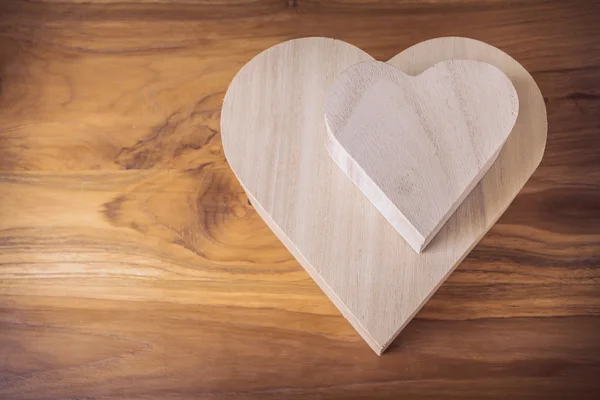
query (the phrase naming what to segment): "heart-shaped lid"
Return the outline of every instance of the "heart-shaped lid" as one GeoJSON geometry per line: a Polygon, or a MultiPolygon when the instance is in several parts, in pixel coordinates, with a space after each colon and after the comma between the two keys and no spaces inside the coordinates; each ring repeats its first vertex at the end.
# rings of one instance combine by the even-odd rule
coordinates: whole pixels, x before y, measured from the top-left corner
{"type": "Polygon", "coordinates": [[[326,99],[326,121],[329,137],[328,150],[334,160],[416,252],[421,252],[493,164],[516,122],[519,107],[517,93],[510,80],[499,68],[483,62],[470,60],[449,60],[438,63],[417,76],[410,76],[386,63],[374,61],[368,61],[351,66],[340,74],[329,89],[326,99]]]}

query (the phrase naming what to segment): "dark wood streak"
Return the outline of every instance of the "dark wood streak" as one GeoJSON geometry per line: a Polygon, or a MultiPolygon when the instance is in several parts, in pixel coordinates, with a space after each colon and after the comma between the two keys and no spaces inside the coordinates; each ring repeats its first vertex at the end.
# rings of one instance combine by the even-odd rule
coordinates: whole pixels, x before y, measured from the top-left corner
{"type": "Polygon", "coordinates": [[[319,1],[310,0],[109,2],[0,1],[0,398],[5,399],[328,399],[362,398],[595,399],[600,397],[600,66],[600,1],[535,0],[319,1]],[[220,108],[227,86],[240,67],[259,52],[285,39],[316,35],[331,36],[357,45],[384,61],[412,44],[437,36],[462,35],[486,41],[511,54],[533,74],[546,100],[549,124],[547,150],[540,167],[504,215],[417,315],[382,357],[376,357],[260,219],[225,161],[219,133],[220,108]]]}

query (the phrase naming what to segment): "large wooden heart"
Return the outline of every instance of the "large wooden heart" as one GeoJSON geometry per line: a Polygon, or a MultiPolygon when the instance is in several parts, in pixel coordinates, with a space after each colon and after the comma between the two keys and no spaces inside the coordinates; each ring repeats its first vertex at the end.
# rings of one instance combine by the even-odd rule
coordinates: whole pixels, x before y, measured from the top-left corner
{"type": "Polygon", "coordinates": [[[329,136],[328,150],[334,160],[391,224],[419,254],[492,165],[513,128],[518,112],[518,97],[513,85],[501,70],[487,63],[471,60],[449,60],[440,62],[417,76],[411,76],[386,63],[373,61],[356,64],[343,71],[335,80],[326,97],[325,117],[329,136]]]}
{"type": "Polygon", "coordinates": [[[465,38],[440,38],[417,44],[394,57],[387,63],[411,75],[417,75],[438,62],[451,59],[472,59],[486,62],[502,70],[515,86],[520,102],[519,114],[516,123],[497,160],[438,233],[423,253],[417,254],[330,158],[325,146],[327,135],[324,116],[326,92],[340,72],[357,63],[374,60],[367,53],[345,42],[324,38],[306,38],[281,43],[259,54],[241,69],[232,82],[225,96],[221,120],[221,132],[226,157],[256,210],[327,295],[376,353],[381,354],[413,316],[503,213],[539,164],[545,147],[547,127],[544,101],[534,80],[522,66],[505,53],[485,43],[465,38]]]}

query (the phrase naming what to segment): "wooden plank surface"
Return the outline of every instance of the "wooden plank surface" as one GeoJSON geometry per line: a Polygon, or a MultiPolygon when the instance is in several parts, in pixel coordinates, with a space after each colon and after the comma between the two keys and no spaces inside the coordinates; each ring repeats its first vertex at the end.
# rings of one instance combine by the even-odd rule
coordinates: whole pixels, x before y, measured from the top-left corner
{"type": "Polygon", "coordinates": [[[600,392],[600,114],[600,6],[597,1],[422,1],[278,1],[36,2],[4,0],[0,10],[0,398],[19,399],[374,398],[584,398],[597,398],[600,392]],[[498,223],[452,275],[381,358],[375,356],[253,211],[224,159],[218,130],[220,105],[228,83],[241,66],[260,51],[283,40],[310,35],[331,36],[353,43],[383,61],[410,45],[435,36],[462,35],[486,41],[513,56],[532,73],[547,101],[549,128],[546,152],[540,168],[498,223]]]}

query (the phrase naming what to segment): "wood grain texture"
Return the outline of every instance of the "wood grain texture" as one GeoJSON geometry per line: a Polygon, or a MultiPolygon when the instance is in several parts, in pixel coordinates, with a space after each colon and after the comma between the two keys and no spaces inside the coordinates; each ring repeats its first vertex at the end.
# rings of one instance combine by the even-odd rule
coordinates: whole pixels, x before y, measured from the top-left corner
{"type": "MultiPolygon", "coordinates": [[[[542,158],[547,136],[546,112],[542,95],[530,75],[512,58],[493,46],[472,39],[451,37],[434,39],[416,44],[392,58],[387,67],[405,70],[412,75],[422,76],[443,61],[469,58],[503,71],[507,101],[516,100],[515,90],[521,100],[520,114],[498,159],[473,190],[459,196],[466,197],[439,233],[427,252],[417,254],[380,212],[332,160],[325,145],[330,141],[324,115],[327,93],[341,73],[353,69],[352,65],[363,66],[370,57],[361,50],[345,42],[328,38],[306,38],[284,42],[263,52],[242,68],[229,86],[223,104],[221,124],[224,151],[230,165],[246,191],[256,210],[377,354],[382,353],[453,270],[498,219],[538,166],[542,158]]],[[[505,133],[497,138],[500,143],[507,139],[505,133]]]]}
{"type": "MultiPolygon", "coordinates": [[[[517,93],[509,78],[498,68],[483,61],[455,59],[439,62],[416,76],[411,76],[384,62],[363,62],[350,67],[339,74],[327,92],[325,102],[325,121],[327,132],[327,150],[336,163],[416,252],[420,253],[435,236],[496,160],[517,119],[519,104],[517,93]]],[[[462,57],[457,51],[454,57],[462,57]]]]}
{"type": "Polygon", "coordinates": [[[600,392],[600,288],[600,141],[600,27],[597,23],[600,6],[595,0],[555,1],[370,1],[160,1],[34,2],[7,0],[0,2],[0,337],[0,399],[257,399],[354,398],[597,399],[600,392]],[[461,35],[486,41],[511,55],[530,71],[544,94],[549,118],[548,142],[542,164],[505,214],[441,287],[382,357],[376,357],[256,214],[224,160],[218,128],[220,107],[227,86],[240,67],[261,51],[281,41],[311,35],[332,36],[357,45],[377,59],[386,61],[400,49],[436,36],[461,35]]]}

